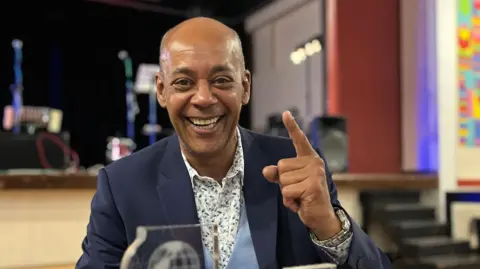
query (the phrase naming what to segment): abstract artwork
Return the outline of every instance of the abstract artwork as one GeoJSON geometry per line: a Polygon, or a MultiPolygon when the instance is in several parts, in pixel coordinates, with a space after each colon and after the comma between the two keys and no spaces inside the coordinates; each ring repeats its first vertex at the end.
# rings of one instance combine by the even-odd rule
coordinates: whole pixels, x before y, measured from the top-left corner
{"type": "Polygon", "coordinates": [[[458,110],[459,120],[458,133],[460,147],[469,148],[480,148],[480,0],[458,0],[457,24],[458,72],[458,85],[459,95],[458,110]]]}

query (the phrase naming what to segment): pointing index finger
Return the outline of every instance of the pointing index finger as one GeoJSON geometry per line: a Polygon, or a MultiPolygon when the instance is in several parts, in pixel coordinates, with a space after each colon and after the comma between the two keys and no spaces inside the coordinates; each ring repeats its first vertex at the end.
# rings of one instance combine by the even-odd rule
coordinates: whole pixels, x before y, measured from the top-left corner
{"type": "Polygon", "coordinates": [[[290,111],[285,111],[282,115],[282,119],[285,126],[289,134],[289,136],[292,140],[296,150],[297,156],[306,156],[310,155],[315,152],[310,143],[308,139],[298,125],[290,111]]]}

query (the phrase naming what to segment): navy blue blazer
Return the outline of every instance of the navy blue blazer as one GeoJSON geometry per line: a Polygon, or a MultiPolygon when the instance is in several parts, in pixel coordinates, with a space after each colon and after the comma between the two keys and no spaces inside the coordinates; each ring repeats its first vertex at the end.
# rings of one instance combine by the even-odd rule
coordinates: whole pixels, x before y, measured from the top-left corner
{"type": "MultiPolygon", "coordinates": [[[[76,265],[76,269],[91,269],[118,268],[124,251],[135,239],[137,226],[144,225],[148,226],[194,224],[199,223],[191,181],[181,155],[178,137],[175,135],[164,139],[136,153],[112,163],[99,172],[97,190],[91,202],[91,213],[86,236],[82,244],[83,254],[76,265]]],[[[295,157],[296,153],[291,139],[262,135],[240,128],[245,159],[244,196],[254,249],[260,269],[271,269],[289,266],[312,264],[331,261],[311,240],[307,229],[296,214],[283,206],[279,185],[268,182],[262,175],[262,170],[265,166],[275,164],[281,159],[295,157]]],[[[348,260],[345,265],[338,268],[367,269],[392,269],[390,261],[352,219],[353,238],[348,260]]],[[[327,168],[327,178],[332,204],[341,207],[337,197],[337,191],[327,168]]],[[[188,235],[193,237],[197,249],[201,249],[201,237],[199,233],[188,235]]]]}

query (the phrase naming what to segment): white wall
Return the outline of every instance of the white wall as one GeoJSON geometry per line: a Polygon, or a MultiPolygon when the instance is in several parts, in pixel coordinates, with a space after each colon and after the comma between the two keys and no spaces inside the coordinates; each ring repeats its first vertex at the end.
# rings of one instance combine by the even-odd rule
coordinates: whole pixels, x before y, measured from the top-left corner
{"type": "Polygon", "coordinates": [[[456,190],[456,161],[457,157],[456,153],[457,143],[457,115],[458,95],[457,82],[456,23],[456,1],[437,1],[435,6],[436,14],[436,35],[437,57],[438,110],[439,124],[439,210],[441,220],[445,220],[445,192],[456,190]]]}
{"type": "Polygon", "coordinates": [[[308,123],[312,117],[322,112],[323,71],[322,54],[316,54],[311,58],[310,78],[307,82],[307,62],[295,66],[290,60],[290,53],[298,46],[312,38],[321,34],[323,21],[322,0],[278,0],[250,16],[246,21],[246,29],[252,34],[254,64],[253,68],[252,103],[252,128],[256,129],[265,127],[265,121],[268,115],[275,112],[280,112],[293,106],[297,107],[301,115],[308,123]],[[311,90],[310,106],[312,109],[308,116],[306,109],[306,90],[309,83],[311,90]]]}

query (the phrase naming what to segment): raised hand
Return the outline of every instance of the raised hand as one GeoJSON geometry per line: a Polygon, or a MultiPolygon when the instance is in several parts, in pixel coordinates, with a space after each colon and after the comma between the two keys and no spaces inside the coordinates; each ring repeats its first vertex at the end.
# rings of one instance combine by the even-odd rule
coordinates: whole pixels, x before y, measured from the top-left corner
{"type": "Polygon", "coordinates": [[[265,178],[271,182],[279,183],[283,197],[283,202],[286,207],[299,214],[301,221],[315,233],[319,239],[326,239],[331,237],[341,230],[341,226],[340,222],[336,216],[331,203],[328,186],[326,181],[325,166],[324,162],[313,148],[304,133],[299,127],[291,113],[287,111],[282,114],[282,119],[292,141],[296,151],[296,157],[280,160],[276,165],[268,166],[263,169],[263,174],[265,178]]]}

